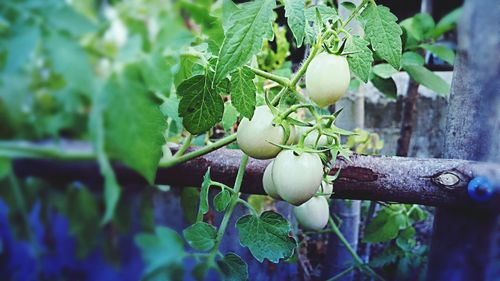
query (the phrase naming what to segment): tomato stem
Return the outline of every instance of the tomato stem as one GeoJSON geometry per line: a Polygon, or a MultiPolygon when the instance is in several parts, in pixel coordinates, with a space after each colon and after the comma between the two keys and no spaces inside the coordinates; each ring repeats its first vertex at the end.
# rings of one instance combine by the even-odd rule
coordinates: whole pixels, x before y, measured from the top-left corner
{"type": "Polygon", "coordinates": [[[252,71],[255,74],[262,77],[275,82],[283,86],[283,87],[287,87],[291,84],[290,83],[289,79],[286,78],[281,76],[270,73],[257,68],[256,68],[246,65],[245,67],[252,71]]]}
{"type": "Polygon", "coordinates": [[[225,233],[227,226],[235,207],[238,202],[240,194],[240,190],[244,174],[249,157],[247,154],[243,154],[233,189],[233,195],[232,193],[230,204],[224,215],[224,216],[218,230],[214,247],[211,253],[212,253],[211,258],[214,258],[218,250],[220,244],[225,233]]]}
{"type": "Polygon", "coordinates": [[[357,253],[351,246],[338,227],[333,220],[331,216],[330,215],[329,222],[330,226],[333,233],[338,237],[340,241],[345,247],[351,255],[356,263],[356,266],[360,268],[360,269],[373,277],[378,280],[383,280],[385,279],[380,276],[367,265],[364,263],[357,253]]]}
{"type": "Polygon", "coordinates": [[[159,162],[159,167],[167,168],[172,167],[190,160],[195,158],[209,153],[229,144],[236,140],[236,134],[232,134],[221,139],[209,145],[205,146],[200,149],[192,151],[183,155],[179,157],[173,157],[163,161],[159,162]]]}
{"type": "Polygon", "coordinates": [[[363,1],[351,14],[345,22],[343,22],[340,28],[340,29],[344,29],[351,20],[355,18],[368,2],[372,1],[371,2],[375,5],[375,1],[371,0],[363,0],[363,1]]]}
{"type": "Polygon", "coordinates": [[[188,132],[188,134],[183,143],[180,149],[175,153],[173,157],[178,157],[182,156],[189,147],[191,143],[193,138],[192,134],[188,132]]]}

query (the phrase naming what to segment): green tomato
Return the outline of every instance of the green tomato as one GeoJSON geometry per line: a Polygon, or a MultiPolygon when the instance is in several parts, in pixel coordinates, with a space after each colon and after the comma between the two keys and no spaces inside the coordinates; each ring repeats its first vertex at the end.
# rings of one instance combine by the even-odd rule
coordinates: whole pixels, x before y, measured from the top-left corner
{"type": "Polygon", "coordinates": [[[335,103],[346,93],[350,82],[350,75],[349,66],[346,57],[334,55],[326,53],[320,53],[313,59],[307,68],[305,78],[307,91],[310,98],[313,101],[321,107],[324,107],[335,103]]]}
{"type": "Polygon", "coordinates": [[[303,204],[299,206],[293,207],[293,212],[300,226],[305,229],[317,231],[323,229],[327,225],[329,217],[329,207],[327,199],[322,196],[317,197],[313,197],[303,204]]]}
{"type": "Polygon", "coordinates": [[[271,161],[271,162],[266,168],[263,175],[263,187],[266,193],[271,197],[278,200],[282,200],[278,193],[275,185],[272,178],[272,173],[273,165],[274,161],[271,161]]]}
{"type": "Polygon", "coordinates": [[[297,156],[293,150],[285,150],[280,152],[274,161],[272,172],[272,179],[281,198],[289,203],[297,206],[309,200],[317,191],[322,181],[323,175],[323,165],[321,159],[317,154],[304,152],[297,156]]]}
{"type": "MultiPolygon", "coordinates": [[[[275,157],[281,150],[281,148],[274,145],[271,143],[281,144],[285,144],[285,135],[283,127],[279,125],[273,124],[274,115],[266,105],[264,105],[256,108],[252,119],[243,118],[239,125],[237,133],[237,142],[242,151],[251,157],[258,159],[269,159],[275,157]]],[[[287,144],[291,142],[295,139],[295,130],[294,126],[291,126],[290,135],[287,144]]]]}
{"type": "Polygon", "coordinates": [[[305,145],[310,147],[314,147],[316,146],[316,142],[317,140],[317,145],[318,147],[322,146],[326,146],[328,144],[328,140],[327,136],[323,135],[320,136],[318,142],[317,139],[319,135],[318,131],[313,131],[308,134],[305,139],[304,142],[305,145]]]}

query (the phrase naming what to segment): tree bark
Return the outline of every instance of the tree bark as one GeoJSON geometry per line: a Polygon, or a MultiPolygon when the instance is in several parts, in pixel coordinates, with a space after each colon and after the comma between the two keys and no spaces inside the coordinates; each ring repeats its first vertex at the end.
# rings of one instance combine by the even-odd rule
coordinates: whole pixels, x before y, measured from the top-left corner
{"type": "MultiPolygon", "coordinates": [[[[465,4],[462,18],[459,25],[458,50],[447,122],[447,134],[445,138],[444,157],[448,157],[500,163],[500,79],[500,57],[498,53],[500,49],[500,22],[497,17],[500,13],[500,6],[496,0],[486,0],[476,1],[468,0],[465,4]]],[[[436,213],[427,280],[498,280],[500,273],[500,217],[498,213],[482,213],[468,207],[466,208],[439,208],[436,213]]]]}
{"type": "Polygon", "coordinates": [[[411,138],[413,132],[413,128],[415,121],[417,113],[417,102],[419,93],[418,92],[419,84],[410,78],[408,84],[408,88],[406,96],[403,99],[403,107],[401,128],[400,135],[397,142],[396,156],[408,156],[410,148],[411,138]]]}
{"type": "MultiPolygon", "coordinates": [[[[461,207],[468,206],[485,210],[500,211],[500,165],[463,160],[433,159],[352,155],[351,162],[339,157],[331,173],[335,174],[340,169],[340,174],[334,185],[334,198],[385,201],[447,207],[461,207]],[[493,196],[489,201],[478,203],[470,198],[467,192],[467,183],[476,176],[487,176],[495,188],[493,196]],[[455,178],[456,184],[450,185],[455,178]]],[[[171,168],[159,168],[155,184],[166,184],[176,186],[200,186],[206,171],[211,166],[211,179],[230,185],[234,183],[242,155],[242,151],[223,148],[200,157],[171,168]]],[[[99,187],[103,181],[96,161],[70,161],[43,159],[17,159],[13,161],[14,172],[21,177],[39,177],[54,183],[65,183],[78,181],[99,187]]],[[[262,160],[250,159],[245,174],[241,192],[249,194],[264,194],[262,183],[263,172],[270,160],[262,160]]],[[[131,190],[144,188],[146,181],[130,168],[115,162],[113,165],[120,183],[131,190]]],[[[71,145],[66,143],[66,149],[71,150],[71,145]]],[[[83,148],[79,143],[78,148],[83,148]]]]}

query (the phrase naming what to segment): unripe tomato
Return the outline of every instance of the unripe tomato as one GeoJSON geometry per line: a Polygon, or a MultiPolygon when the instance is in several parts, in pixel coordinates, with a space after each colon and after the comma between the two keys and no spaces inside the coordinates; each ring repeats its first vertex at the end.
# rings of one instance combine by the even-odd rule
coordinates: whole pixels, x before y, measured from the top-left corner
{"type": "Polygon", "coordinates": [[[278,193],[275,185],[272,178],[272,173],[273,165],[274,161],[271,161],[271,162],[266,168],[263,175],[263,187],[266,193],[273,198],[278,200],[282,200],[278,193]]]}
{"type": "MultiPolygon", "coordinates": [[[[279,125],[273,124],[274,117],[269,108],[265,105],[256,108],[252,119],[243,118],[239,125],[237,133],[237,142],[242,151],[251,157],[258,159],[269,159],[275,157],[282,149],[270,143],[285,144],[285,135],[283,127],[279,125]]],[[[293,141],[295,137],[295,128],[292,126],[290,134],[289,141],[293,141]]]]}
{"type": "Polygon", "coordinates": [[[350,81],[350,75],[349,66],[346,57],[330,54],[325,52],[317,55],[310,63],[306,71],[305,79],[307,91],[310,98],[313,101],[321,107],[324,107],[333,104],[341,98],[347,91],[350,81]]]}
{"type": "Polygon", "coordinates": [[[302,228],[315,231],[323,229],[327,225],[329,217],[329,207],[327,199],[322,196],[317,197],[313,197],[303,204],[299,206],[293,207],[293,212],[299,224],[302,228]]]}
{"type": "MultiPolygon", "coordinates": [[[[316,141],[318,137],[318,131],[311,131],[306,137],[304,141],[304,144],[310,147],[314,147],[316,145],[316,141]]],[[[328,144],[328,140],[327,136],[323,135],[321,135],[317,143],[317,146],[325,146],[328,144]]]]}
{"type": "Polygon", "coordinates": [[[297,206],[309,200],[317,191],[322,181],[323,175],[323,165],[320,158],[317,154],[304,152],[297,156],[293,150],[285,150],[280,152],[274,161],[272,172],[273,181],[281,198],[289,203],[297,206]]]}

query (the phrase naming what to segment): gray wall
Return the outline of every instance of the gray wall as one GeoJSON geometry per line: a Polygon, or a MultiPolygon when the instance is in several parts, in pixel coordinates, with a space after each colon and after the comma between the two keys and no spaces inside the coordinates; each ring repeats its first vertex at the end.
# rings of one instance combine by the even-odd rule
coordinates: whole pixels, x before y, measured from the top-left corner
{"type": "MultiPolygon", "coordinates": [[[[385,155],[394,155],[397,147],[397,140],[399,136],[402,112],[403,107],[402,98],[406,93],[409,79],[407,73],[398,73],[393,77],[396,82],[398,90],[398,100],[396,101],[387,99],[370,84],[362,86],[365,93],[365,129],[379,134],[385,143],[382,153],[385,155]]],[[[446,116],[448,99],[437,95],[427,88],[420,86],[419,91],[420,95],[417,106],[417,116],[411,141],[410,156],[415,157],[441,157],[444,138],[446,116]]],[[[345,111],[340,117],[339,124],[344,123],[342,119],[351,116],[349,103],[352,103],[354,99],[354,94],[350,93],[343,101],[345,111]]],[[[439,72],[436,73],[451,84],[452,72],[439,72]]]]}

